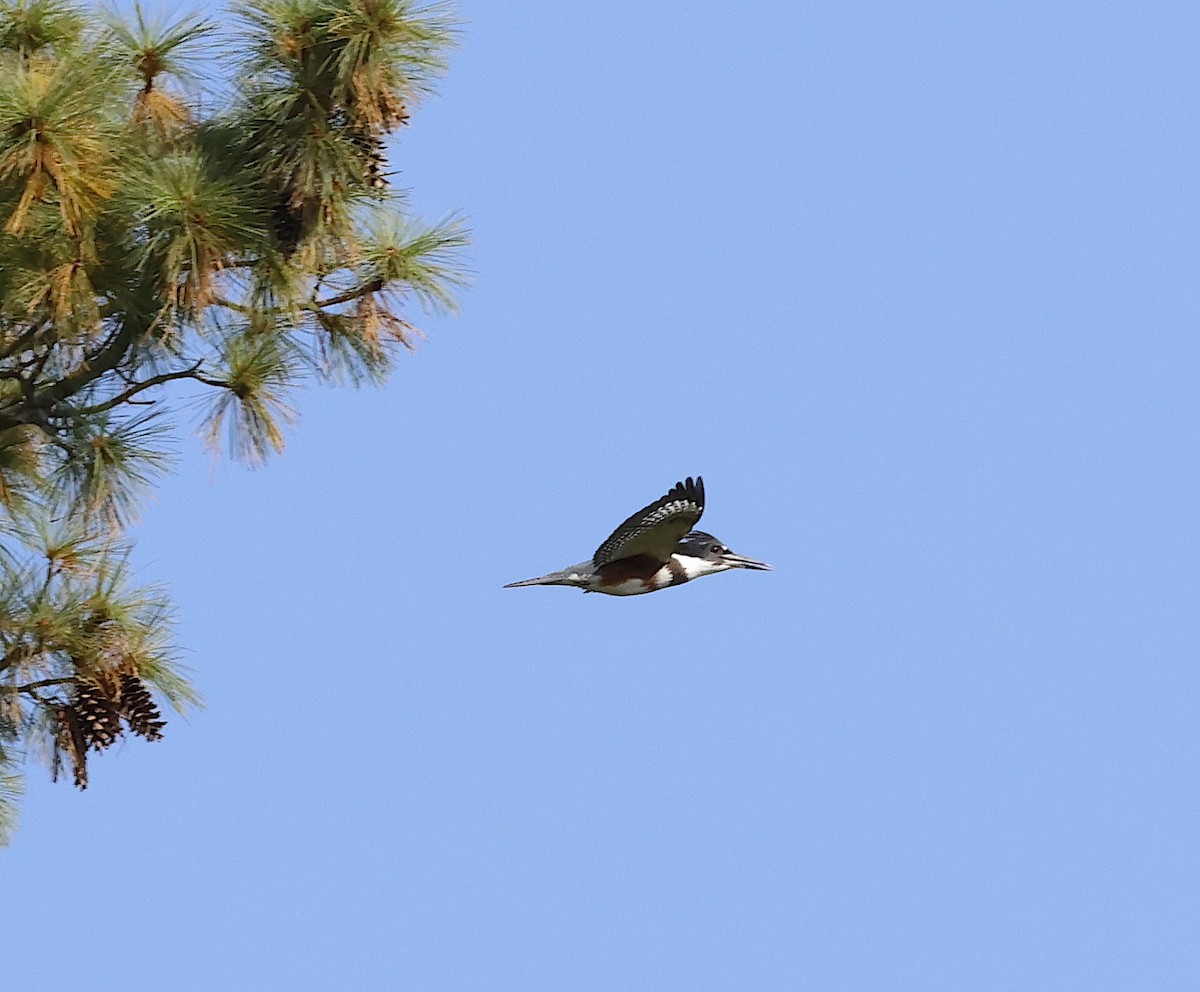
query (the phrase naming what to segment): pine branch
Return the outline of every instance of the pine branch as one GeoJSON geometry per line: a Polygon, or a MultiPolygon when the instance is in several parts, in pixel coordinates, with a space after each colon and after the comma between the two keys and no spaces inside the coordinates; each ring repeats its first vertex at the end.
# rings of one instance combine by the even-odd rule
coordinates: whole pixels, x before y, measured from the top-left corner
{"type": "Polygon", "coordinates": [[[113,372],[125,358],[140,335],[149,329],[136,327],[127,319],[101,350],[83,361],[75,372],[26,396],[25,409],[0,414],[0,431],[30,423],[44,426],[55,404],[75,394],[106,374],[113,372]]]}
{"type": "Polygon", "coordinates": [[[34,401],[39,408],[47,409],[56,403],[78,392],[85,387],[118,367],[140,335],[150,328],[136,328],[127,316],[106,347],[83,363],[77,371],[39,392],[34,401]]]}
{"type": "Polygon", "coordinates": [[[74,682],[76,678],[69,678],[55,678],[45,679],[21,685],[0,685],[0,695],[8,694],[13,695],[20,693],[25,693],[44,703],[45,699],[37,694],[36,689],[59,685],[68,685],[74,682]]]}
{"type": "Polygon", "coordinates": [[[18,642],[11,647],[0,659],[0,673],[15,665],[23,657],[27,655],[26,646],[23,642],[18,642]]]}
{"type": "Polygon", "coordinates": [[[196,373],[204,364],[202,359],[189,369],[168,373],[164,373],[136,383],[123,392],[101,403],[74,410],[74,415],[82,417],[105,412],[130,401],[132,397],[145,390],[172,381],[183,379],[198,380],[213,385],[223,385],[213,380],[208,380],[196,373]]]}
{"type": "Polygon", "coordinates": [[[38,325],[34,325],[20,334],[7,346],[0,351],[0,360],[5,360],[25,349],[27,345],[31,344],[44,329],[38,325]]]}
{"type": "Polygon", "coordinates": [[[307,309],[322,309],[343,304],[381,290],[384,286],[384,281],[377,278],[363,285],[347,291],[337,296],[314,302],[307,309]]]}

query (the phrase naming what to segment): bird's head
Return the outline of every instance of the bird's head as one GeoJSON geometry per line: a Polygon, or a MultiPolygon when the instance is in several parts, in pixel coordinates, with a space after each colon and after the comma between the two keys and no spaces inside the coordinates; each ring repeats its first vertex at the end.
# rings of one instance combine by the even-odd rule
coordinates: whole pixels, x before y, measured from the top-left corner
{"type": "Polygon", "coordinates": [[[686,535],[675,548],[674,555],[684,558],[695,560],[705,575],[734,568],[743,568],[757,570],[771,570],[771,565],[733,552],[718,539],[710,534],[701,531],[693,530],[686,535]]]}

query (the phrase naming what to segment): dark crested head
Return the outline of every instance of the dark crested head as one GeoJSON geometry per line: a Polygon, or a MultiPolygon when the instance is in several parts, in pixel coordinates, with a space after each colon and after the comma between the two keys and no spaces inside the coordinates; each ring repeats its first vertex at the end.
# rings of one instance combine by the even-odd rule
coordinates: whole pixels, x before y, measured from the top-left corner
{"type": "Polygon", "coordinates": [[[677,544],[676,553],[686,555],[690,557],[715,557],[723,550],[728,550],[719,540],[712,535],[698,530],[692,530],[677,544]]]}
{"type": "Polygon", "coordinates": [[[734,553],[717,538],[703,531],[693,530],[686,535],[676,547],[674,554],[703,559],[728,568],[745,568],[759,570],[772,570],[769,564],[734,553]]]}

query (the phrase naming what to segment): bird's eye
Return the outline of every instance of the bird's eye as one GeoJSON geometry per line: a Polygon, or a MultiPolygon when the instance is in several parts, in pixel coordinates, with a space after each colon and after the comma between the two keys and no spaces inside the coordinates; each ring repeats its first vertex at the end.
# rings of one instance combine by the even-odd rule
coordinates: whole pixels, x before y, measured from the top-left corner
{"type": "Polygon", "coordinates": [[[717,553],[721,553],[725,550],[720,544],[714,543],[711,548],[712,552],[717,553]]]}

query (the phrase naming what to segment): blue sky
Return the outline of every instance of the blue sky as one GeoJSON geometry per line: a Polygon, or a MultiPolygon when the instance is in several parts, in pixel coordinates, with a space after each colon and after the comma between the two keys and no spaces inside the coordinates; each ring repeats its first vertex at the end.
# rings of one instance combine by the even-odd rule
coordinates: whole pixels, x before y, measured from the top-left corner
{"type": "Polygon", "coordinates": [[[209,704],[151,746],[136,740],[95,760],[83,795],[32,768],[21,832],[0,863],[9,914],[5,985],[16,992],[192,990],[1006,990],[1194,989],[1200,981],[1198,494],[1198,10],[1190,4],[613,3],[461,3],[468,24],[450,75],[398,142],[394,161],[424,215],[461,207],[472,219],[474,284],[457,319],[423,319],[429,338],[384,390],[306,392],[286,456],[260,471],[212,463],[185,429],[179,463],[138,530],[138,575],[173,589],[188,662],[209,704]],[[776,571],[736,572],[632,600],[500,585],[586,558],[616,523],[687,474],[707,479],[706,528],[776,571]]]}

